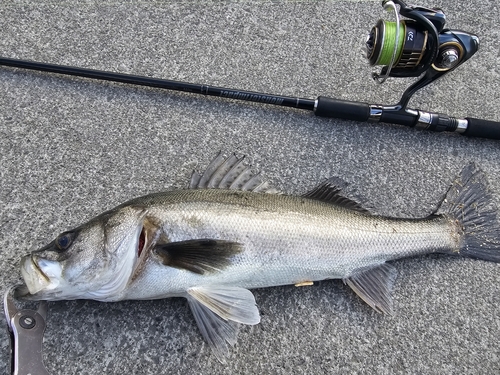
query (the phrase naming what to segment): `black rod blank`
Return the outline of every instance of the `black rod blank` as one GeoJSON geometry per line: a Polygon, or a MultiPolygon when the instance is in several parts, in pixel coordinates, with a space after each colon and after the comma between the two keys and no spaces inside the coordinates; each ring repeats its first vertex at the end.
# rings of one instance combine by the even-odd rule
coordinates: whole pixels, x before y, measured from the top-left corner
{"type": "Polygon", "coordinates": [[[0,57],[0,65],[12,67],[81,77],[151,87],[180,91],[212,96],[276,105],[314,111],[315,100],[295,97],[290,97],[247,91],[224,88],[163,79],[97,70],[29,61],[23,60],[4,58],[0,57]]]}

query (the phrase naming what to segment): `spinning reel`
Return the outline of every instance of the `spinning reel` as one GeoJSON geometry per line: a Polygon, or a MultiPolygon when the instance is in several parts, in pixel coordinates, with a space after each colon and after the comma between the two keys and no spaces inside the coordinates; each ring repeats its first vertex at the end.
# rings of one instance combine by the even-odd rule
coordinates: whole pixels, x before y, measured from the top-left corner
{"type": "Polygon", "coordinates": [[[479,40],[477,36],[458,30],[444,29],[446,21],[445,13],[439,9],[431,9],[420,7],[408,6],[401,0],[383,1],[384,9],[393,10],[397,21],[393,22],[381,20],[373,27],[366,41],[367,57],[371,66],[384,65],[380,74],[373,73],[373,77],[377,82],[382,83],[389,77],[417,77],[424,74],[421,79],[405,91],[399,103],[402,107],[406,107],[411,96],[419,89],[425,86],[461,65],[477,52],[479,45],[479,40]],[[408,18],[401,21],[399,15],[408,18]],[[399,5],[400,9],[398,13],[395,3],[399,5]]]}
{"type": "Polygon", "coordinates": [[[407,5],[401,0],[384,0],[382,4],[385,9],[394,10],[395,22],[380,20],[372,29],[366,41],[367,57],[371,65],[383,66],[380,73],[373,74],[373,78],[381,84],[389,77],[421,77],[418,81],[408,87],[396,105],[382,105],[342,100],[320,96],[316,100],[305,98],[291,97],[204,85],[140,76],[14,59],[0,57],[0,65],[48,72],[173,90],[295,108],[312,111],[318,116],[360,121],[378,122],[402,125],[435,131],[457,132],[465,136],[500,139],[500,123],[486,120],[471,118],[458,119],[442,114],[406,108],[410,98],[416,91],[455,69],[466,61],[478,50],[479,42],[476,36],[462,31],[445,29],[445,16],[442,10],[407,5]]]}

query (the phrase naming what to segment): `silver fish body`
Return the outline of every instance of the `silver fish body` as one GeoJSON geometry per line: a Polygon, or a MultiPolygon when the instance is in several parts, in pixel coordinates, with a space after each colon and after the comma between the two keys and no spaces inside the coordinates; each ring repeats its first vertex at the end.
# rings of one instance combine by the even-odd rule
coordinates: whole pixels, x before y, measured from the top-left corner
{"type": "Polygon", "coordinates": [[[90,299],[105,301],[183,297],[187,299],[202,334],[221,360],[227,352],[227,344],[235,344],[237,331],[232,323],[257,324],[261,320],[254,298],[249,289],[289,284],[310,285],[313,281],[338,278],[344,280],[362,299],[379,312],[392,313],[392,302],[390,292],[396,276],[396,269],[386,261],[435,252],[500,262],[500,228],[484,174],[472,164],[466,167],[450,188],[438,210],[427,218],[415,219],[396,219],[373,215],[345,194],[343,182],[332,178],[303,196],[289,196],[280,194],[233,155],[228,158],[218,155],[202,174],[193,173],[189,189],[163,192],[134,199],[102,214],[77,228],[60,234],[52,243],[22,259],[21,272],[26,285],[17,290],[17,296],[35,300],[90,299]]]}
{"type": "Polygon", "coordinates": [[[188,288],[202,284],[230,285],[249,289],[337,278],[346,279],[357,270],[382,264],[389,260],[429,253],[441,249],[458,250],[455,225],[448,219],[441,217],[419,220],[403,220],[372,216],[308,198],[291,196],[214,189],[174,191],[156,194],[135,200],[130,204],[147,208],[148,213],[159,226],[158,235],[167,237],[169,242],[179,242],[194,239],[217,239],[242,244],[243,251],[235,255],[230,265],[219,271],[201,275],[181,269],[165,267],[154,255],[148,257],[143,270],[116,299],[149,299],[184,295],[188,288]]]}

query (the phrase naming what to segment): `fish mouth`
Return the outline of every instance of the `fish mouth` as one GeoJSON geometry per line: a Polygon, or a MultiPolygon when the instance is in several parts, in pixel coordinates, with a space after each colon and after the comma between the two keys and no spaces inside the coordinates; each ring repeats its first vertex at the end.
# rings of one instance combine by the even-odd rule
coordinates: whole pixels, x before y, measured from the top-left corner
{"type": "Polygon", "coordinates": [[[24,280],[26,288],[28,289],[29,293],[33,295],[45,289],[54,289],[59,283],[58,277],[61,273],[61,268],[58,262],[50,261],[31,254],[22,258],[21,273],[24,280]]]}
{"type": "Polygon", "coordinates": [[[45,274],[39,265],[36,257],[32,255],[30,257],[31,265],[35,271],[39,273],[40,276],[44,278],[47,282],[50,282],[50,278],[45,274]]]}

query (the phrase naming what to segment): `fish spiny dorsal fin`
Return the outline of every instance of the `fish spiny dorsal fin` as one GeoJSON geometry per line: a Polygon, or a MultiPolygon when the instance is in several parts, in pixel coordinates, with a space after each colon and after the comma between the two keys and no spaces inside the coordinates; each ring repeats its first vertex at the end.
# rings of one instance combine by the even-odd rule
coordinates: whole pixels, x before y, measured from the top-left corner
{"type": "Polygon", "coordinates": [[[244,163],[245,157],[239,158],[234,154],[226,158],[220,151],[208,166],[202,175],[195,171],[192,175],[188,189],[224,189],[279,194],[278,190],[272,187],[267,180],[262,177],[260,173],[255,171],[249,166],[244,163]]]}
{"type": "Polygon", "coordinates": [[[303,195],[303,197],[318,200],[363,213],[371,213],[366,208],[362,207],[359,203],[352,199],[345,196],[343,192],[347,186],[347,183],[340,179],[334,177],[327,180],[309,192],[303,195]]]}

